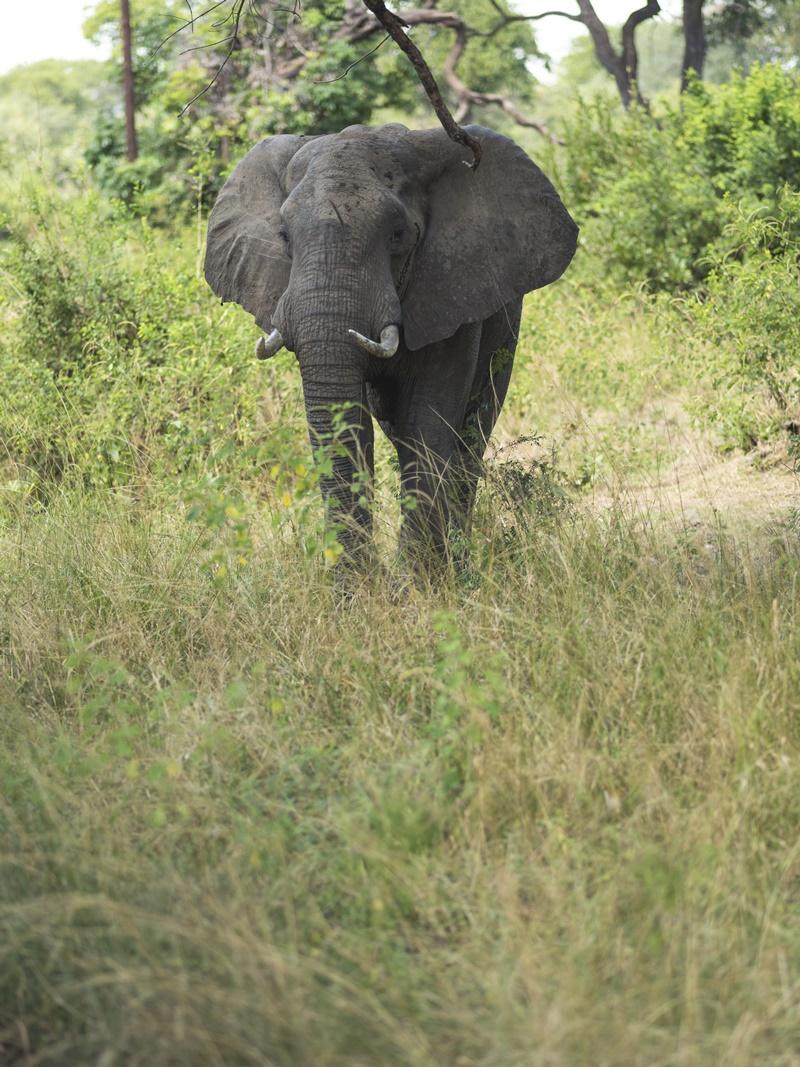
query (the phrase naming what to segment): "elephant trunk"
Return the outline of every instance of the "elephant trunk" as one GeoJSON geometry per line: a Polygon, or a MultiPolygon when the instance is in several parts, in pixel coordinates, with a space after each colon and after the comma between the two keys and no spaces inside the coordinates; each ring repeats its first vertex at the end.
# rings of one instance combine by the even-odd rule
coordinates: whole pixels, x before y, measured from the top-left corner
{"type": "Polygon", "coordinates": [[[371,504],[373,464],[373,426],[367,407],[364,357],[348,338],[346,321],[337,313],[336,317],[315,318],[313,312],[304,323],[301,319],[294,331],[296,348],[300,366],[311,445],[320,467],[320,485],[328,516],[348,557],[356,557],[365,550],[371,531],[371,504]]]}
{"type": "MultiPolygon", "coordinates": [[[[373,425],[367,406],[366,374],[376,355],[365,351],[350,333],[353,329],[366,338],[400,321],[400,306],[388,271],[366,271],[367,253],[355,247],[342,247],[338,226],[325,242],[305,248],[295,257],[290,285],[276,311],[276,324],[296,353],[301,372],[311,444],[321,463],[321,488],[330,520],[335,525],[339,541],[349,557],[363,552],[370,539],[373,460],[373,425]]],[[[380,339],[396,351],[395,326],[390,335],[380,339]]]]}

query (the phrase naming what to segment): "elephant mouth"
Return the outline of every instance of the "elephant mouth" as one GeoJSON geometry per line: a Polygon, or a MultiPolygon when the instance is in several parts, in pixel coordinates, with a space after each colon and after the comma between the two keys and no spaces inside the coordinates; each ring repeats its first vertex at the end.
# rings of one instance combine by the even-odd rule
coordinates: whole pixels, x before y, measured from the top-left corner
{"type": "MultiPolygon", "coordinates": [[[[348,329],[347,333],[359,347],[372,356],[383,359],[391,359],[396,353],[399,346],[399,327],[395,324],[389,324],[382,329],[379,341],[375,341],[353,329],[348,329]]],[[[274,328],[269,335],[260,337],[256,344],[255,354],[258,359],[265,360],[273,357],[286,346],[279,328],[274,328]]]]}

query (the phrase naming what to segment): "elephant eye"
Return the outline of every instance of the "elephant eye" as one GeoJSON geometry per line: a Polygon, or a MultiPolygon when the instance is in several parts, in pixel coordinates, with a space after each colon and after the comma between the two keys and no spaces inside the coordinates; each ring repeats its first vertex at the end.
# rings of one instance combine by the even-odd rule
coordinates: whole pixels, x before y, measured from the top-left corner
{"type": "Polygon", "coordinates": [[[398,243],[402,240],[404,233],[403,227],[395,229],[392,233],[391,238],[394,243],[398,243]]]}
{"type": "Polygon", "coordinates": [[[288,232],[284,226],[281,226],[278,232],[279,236],[284,243],[288,248],[289,242],[289,236],[288,232]]]}

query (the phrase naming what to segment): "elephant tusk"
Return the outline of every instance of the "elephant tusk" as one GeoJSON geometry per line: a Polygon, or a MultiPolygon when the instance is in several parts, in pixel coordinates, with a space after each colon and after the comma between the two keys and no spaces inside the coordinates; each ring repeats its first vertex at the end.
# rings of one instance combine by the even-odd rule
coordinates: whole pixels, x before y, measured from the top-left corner
{"type": "Polygon", "coordinates": [[[390,358],[394,356],[399,346],[399,327],[393,324],[385,327],[381,332],[380,341],[377,342],[349,328],[348,333],[359,346],[368,353],[379,358],[390,358]]]}
{"type": "Polygon", "coordinates": [[[277,354],[284,346],[284,342],[280,332],[277,328],[272,330],[268,337],[263,336],[259,338],[256,344],[255,354],[258,359],[263,360],[270,358],[277,354]]]}

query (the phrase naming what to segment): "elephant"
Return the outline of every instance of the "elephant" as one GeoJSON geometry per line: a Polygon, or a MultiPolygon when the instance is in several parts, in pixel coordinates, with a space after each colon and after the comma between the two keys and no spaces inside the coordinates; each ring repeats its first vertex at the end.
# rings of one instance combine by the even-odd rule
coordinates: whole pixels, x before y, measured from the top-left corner
{"type": "Polygon", "coordinates": [[[258,340],[257,355],[267,359],[284,347],[294,352],[299,366],[312,447],[335,444],[319,482],[346,561],[369,557],[372,531],[373,416],[397,450],[404,507],[400,546],[417,558],[446,561],[452,530],[467,530],[487,444],[507,392],[517,342],[523,294],[559,279],[574,255],[579,230],[548,179],[513,140],[482,126],[465,127],[483,149],[479,166],[471,165],[471,154],[441,129],[412,130],[396,123],[375,127],[356,125],[326,136],[277,134],[254,146],[235,168],[218,195],[209,219],[204,275],[219,299],[239,303],[269,335],[258,340]]]}

